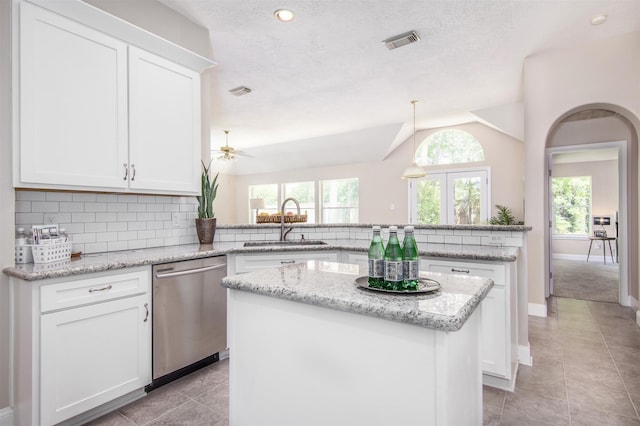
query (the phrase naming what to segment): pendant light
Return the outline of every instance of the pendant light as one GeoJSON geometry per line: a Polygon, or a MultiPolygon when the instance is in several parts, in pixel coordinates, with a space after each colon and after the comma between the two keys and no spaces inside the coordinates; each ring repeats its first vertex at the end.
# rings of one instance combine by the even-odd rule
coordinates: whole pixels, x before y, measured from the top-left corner
{"type": "Polygon", "coordinates": [[[412,164],[404,172],[402,176],[403,179],[412,179],[425,177],[427,174],[423,168],[417,165],[415,160],[416,148],[416,106],[417,100],[410,101],[413,105],[413,128],[414,126],[413,135],[413,143],[412,160],[412,164]]]}

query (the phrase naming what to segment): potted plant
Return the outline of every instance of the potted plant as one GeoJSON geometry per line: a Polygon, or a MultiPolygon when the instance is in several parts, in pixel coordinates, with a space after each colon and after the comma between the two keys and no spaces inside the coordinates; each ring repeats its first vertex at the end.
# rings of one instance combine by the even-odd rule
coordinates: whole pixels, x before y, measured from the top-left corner
{"type": "Polygon", "coordinates": [[[207,168],[202,161],[203,170],[201,177],[201,195],[196,197],[198,201],[198,218],[195,219],[198,238],[201,244],[212,244],[214,239],[216,224],[215,214],[213,210],[213,202],[216,197],[218,186],[217,180],[219,173],[217,173],[211,182],[210,175],[211,162],[207,168]]]}

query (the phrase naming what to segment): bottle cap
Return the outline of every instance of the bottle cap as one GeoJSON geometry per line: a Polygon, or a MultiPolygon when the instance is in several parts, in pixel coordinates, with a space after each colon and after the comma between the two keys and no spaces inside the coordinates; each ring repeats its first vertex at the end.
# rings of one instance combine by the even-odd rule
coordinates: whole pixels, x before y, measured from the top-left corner
{"type": "Polygon", "coordinates": [[[377,225],[374,225],[372,228],[373,231],[380,231],[381,229],[381,227],[377,225]]]}
{"type": "Polygon", "coordinates": [[[413,232],[414,230],[414,226],[408,225],[406,226],[404,226],[404,231],[407,232],[413,232]]]}
{"type": "Polygon", "coordinates": [[[391,226],[389,226],[389,231],[392,232],[397,232],[397,226],[393,225],[391,226]]]}

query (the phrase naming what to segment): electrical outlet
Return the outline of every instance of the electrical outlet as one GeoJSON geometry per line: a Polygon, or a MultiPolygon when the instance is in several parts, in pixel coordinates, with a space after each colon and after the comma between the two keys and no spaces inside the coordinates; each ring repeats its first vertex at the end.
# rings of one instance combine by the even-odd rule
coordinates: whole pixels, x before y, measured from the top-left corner
{"type": "Polygon", "coordinates": [[[57,224],[58,222],[58,218],[57,214],[45,214],[45,215],[44,219],[46,224],[57,224]]]}
{"type": "Polygon", "coordinates": [[[501,245],[505,243],[505,237],[506,236],[502,235],[493,234],[488,236],[488,244],[499,245],[501,245]]]}
{"type": "Polygon", "coordinates": [[[172,215],[172,226],[175,227],[179,227],[180,223],[179,217],[179,213],[175,212],[173,212],[172,215]]]}

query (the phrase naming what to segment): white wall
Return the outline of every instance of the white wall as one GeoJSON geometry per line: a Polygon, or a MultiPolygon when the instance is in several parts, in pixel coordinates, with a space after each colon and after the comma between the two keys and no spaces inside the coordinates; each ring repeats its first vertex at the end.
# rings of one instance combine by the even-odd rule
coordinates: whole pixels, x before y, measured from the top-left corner
{"type": "MultiPolygon", "coordinates": [[[[371,163],[364,163],[309,169],[303,169],[261,174],[235,176],[236,202],[235,224],[249,223],[248,185],[358,177],[360,189],[359,223],[408,223],[408,182],[400,178],[403,172],[410,164],[413,141],[411,137],[383,161],[371,163]]],[[[523,217],[523,205],[524,147],[522,143],[511,137],[479,123],[470,123],[454,127],[471,133],[482,144],[485,152],[485,161],[467,164],[471,167],[491,166],[492,197],[491,204],[503,204],[511,207],[516,216],[523,217]]],[[[417,132],[418,144],[439,129],[431,129],[417,132]]],[[[431,166],[427,170],[451,169],[462,166],[431,166]]]]}
{"type": "MultiPolygon", "coordinates": [[[[585,105],[603,106],[627,115],[637,131],[640,127],[640,31],[570,49],[554,50],[526,58],[524,70],[525,132],[526,177],[525,182],[525,222],[534,229],[528,234],[528,267],[529,303],[545,304],[545,276],[548,272],[545,256],[545,231],[546,180],[544,175],[546,168],[545,148],[550,131],[558,120],[570,111],[585,105]]],[[[632,281],[633,292],[637,300],[638,286],[637,281],[632,281]]],[[[638,240],[638,234],[635,228],[629,239],[638,240]]],[[[631,259],[631,263],[638,264],[636,257],[631,259]]],[[[636,159],[635,170],[638,166],[636,159]]]]}
{"type": "MultiPolygon", "coordinates": [[[[11,1],[0,1],[0,200],[0,261],[0,267],[12,265],[14,261],[14,191],[12,186],[11,145],[11,51],[10,47],[11,31],[11,1]]],[[[10,402],[9,331],[9,292],[8,277],[0,273],[0,410],[9,406],[10,402]]]]}

